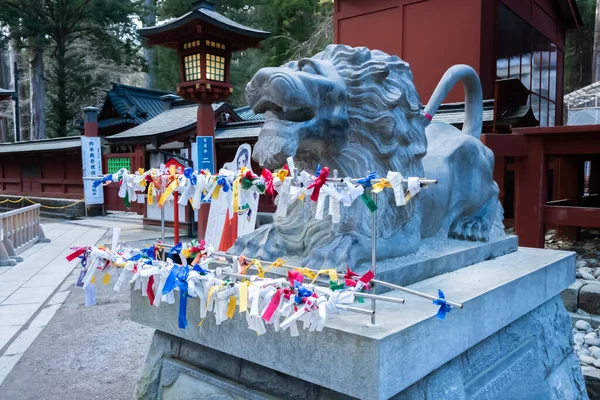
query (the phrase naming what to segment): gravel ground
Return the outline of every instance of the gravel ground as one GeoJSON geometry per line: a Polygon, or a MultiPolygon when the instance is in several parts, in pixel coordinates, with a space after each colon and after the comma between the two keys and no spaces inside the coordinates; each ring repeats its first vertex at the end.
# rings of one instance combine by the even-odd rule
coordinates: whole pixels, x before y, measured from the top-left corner
{"type": "MultiPolygon", "coordinates": [[[[97,292],[97,306],[84,308],[83,288],[73,287],[68,298],[2,384],[0,396],[1,400],[44,400],[57,399],[66,400],[99,399],[113,400],[132,399],[137,381],[151,341],[153,330],[130,321],[129,291],[124,289],[118,293],[114,291],[111,284],[106,286],[99,284],[97,292]]],[[[73,274],[78,275],[80,268],[76,268],[73,274]]]]}

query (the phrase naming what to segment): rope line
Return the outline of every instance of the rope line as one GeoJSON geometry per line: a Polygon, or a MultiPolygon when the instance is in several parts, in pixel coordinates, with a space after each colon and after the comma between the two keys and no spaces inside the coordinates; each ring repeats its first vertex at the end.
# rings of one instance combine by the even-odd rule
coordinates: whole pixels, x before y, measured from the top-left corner
{"type": "Polygon", "coordinates": [[[0,204],[10,203],[12,204],[16,204],[24,200],[25,200],[32,204],[40,204],[41,208],[52,209],[64,209],[72,207],[80,203],[85,201],[85,199],[83,198],[65,206],[49,206],[38,203],[26,197],[21,197],[20,199],[14,200],[6,199],[2,201],[0,201],[0,204]]]}

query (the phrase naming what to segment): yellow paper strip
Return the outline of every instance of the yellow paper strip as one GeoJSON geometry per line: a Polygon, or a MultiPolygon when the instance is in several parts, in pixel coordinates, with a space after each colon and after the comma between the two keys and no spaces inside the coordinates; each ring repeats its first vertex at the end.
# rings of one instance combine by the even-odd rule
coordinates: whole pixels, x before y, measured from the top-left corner
{"type": "Polygon", "coordinates": [[[216,286],[212,286],[209,290],[207,298],[207,308],[210,303],[211,297],[214,292],[215,291],[217,287],[216,286]]]}
{"type": "Polygon", "coordinates": [[[378,193],[382,191],[385,188],[392,188],[391,184],[385,178],[381,178],[381,181],[373,184],[373,189],[371,190],[375,193],[378,193]]]}
{"type": "Polygon", "coordinates": [[[95,282],[95,276],[92,276],[91,281],[90,279],[90,284],[94,284],[95,282]]]}
{"type": "Polygon", "coordinates": [[[245,312],[247,311],[248,291],[248,287],[246,282],[240,284],[239,291],[239,311],[240,313],[245,312]]]}
{"type": "Polygon", "coordinates": [[[102,281],[103,284],[106,285],[110,282],[111,276],[110,274],[106,273],[105,274],[102,281]]]}
{"type": "Polygon", "coordinates": [[[220,190],[220,186],[217,185],[215,189],[212,194],[212,198],[213,200],[217,200],[219,196],[220,190]]]}
{"type": "Polygon", "coordinates": [[[334,269],[327,269],[323,270],[320,270],[316,273],[312,279],[311,285],[312,283],[313,285],[318,276],[324,274],[328,274],[331,280],[335,282],[338,282],[338,278],[337,273],[334,269]]]}
{"type": "Polygon", "coordinates": [[[230,319],[232,319],[235,311],[236,304],[236,300],[235,296],[231,296],[229,299],[228,307],[227,312],[227,317],[230,319]]]}
{"type": "Polygon", "coordinates": [[[173,180],[175,181],[171,182],[161,196],[159,202],[159,206],[163,206],[163,205],[168,198],[178,186],[178,180],[173,180]]]}
{"type": "Polygon", "coordinates": [[[253,263],[256,267],[258,272],[257,275],[258,277],[263,278],[264,278],[264,274],[265,274],[260,261],[254,258],[253,263]]]}
{"type": "Polygon", "coordinates": [[[297,268],[296,271],[299,272],[305,276],[310,279],[316,279],[317,274],[316,274],[309,269],[307,268],[297,268]]]}
{"type": "Polygon", "coordinates": [[[237,213],[239,209],[239,195],[240,183],[240,179],[235,179],[233,183],[233,192],[232,197],[233,197],[232,201],[233,213],[237,213]]]}
{"type": "Polygon", "coordinates": [[[149,205],[153,205],[154,196],[154,192],[155,186],[154,188],[154,183],[150,183],[147,193],[147,202],[149,205]]]}

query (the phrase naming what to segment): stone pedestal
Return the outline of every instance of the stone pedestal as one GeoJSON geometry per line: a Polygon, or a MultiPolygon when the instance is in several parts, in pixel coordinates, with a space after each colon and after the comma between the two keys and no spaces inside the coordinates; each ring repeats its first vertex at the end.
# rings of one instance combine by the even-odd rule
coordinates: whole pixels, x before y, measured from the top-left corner
{"type": "Polygon", "coordinates": [[[177,329],[178,304],[150,307],[146,298],[132,291],[132,319],[157,329],[151,349],[138,386],[137,397],[144,399],[250,398],[255,399],[282,398],[313,399],[357,398],[364,399],[586,399],[585,386],[578,363],[573,352],[570,320],[558,294],[575,280],[574,253],[521,248],[518,251],[413,284],[411,288],[433,294],[441,287],[449,300],[464,303],[464,309],[452,311],[444,322],[435,318],[436,308],[429,301],[393,291],[386,295],[406,298],[406,305],[378,302],[377,327],[368,327],[369,317],[350,313],[332,317],[322,333],[300,332],[300,337],[292,338],[288,332],[272,332],[259,336],[247,329],[246,322],[238,314],[231,320],[217,327],[212,317],[207,318],[199,329],[199,304],[195,298],[188,301],[188,330],[177,329]]]}

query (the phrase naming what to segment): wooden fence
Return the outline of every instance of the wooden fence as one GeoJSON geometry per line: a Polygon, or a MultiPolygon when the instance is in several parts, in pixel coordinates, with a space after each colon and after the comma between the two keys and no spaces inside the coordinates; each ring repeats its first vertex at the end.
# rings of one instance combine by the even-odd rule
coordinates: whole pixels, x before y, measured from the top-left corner
{"type": "Polygon", "coordinates": [[[0,266],[11,266],[23,260],[18,254],[19,254],[37,242],[48,242],[40,225],[40,214],[41,204],[36,204],[0,214],[0,266]]]}

